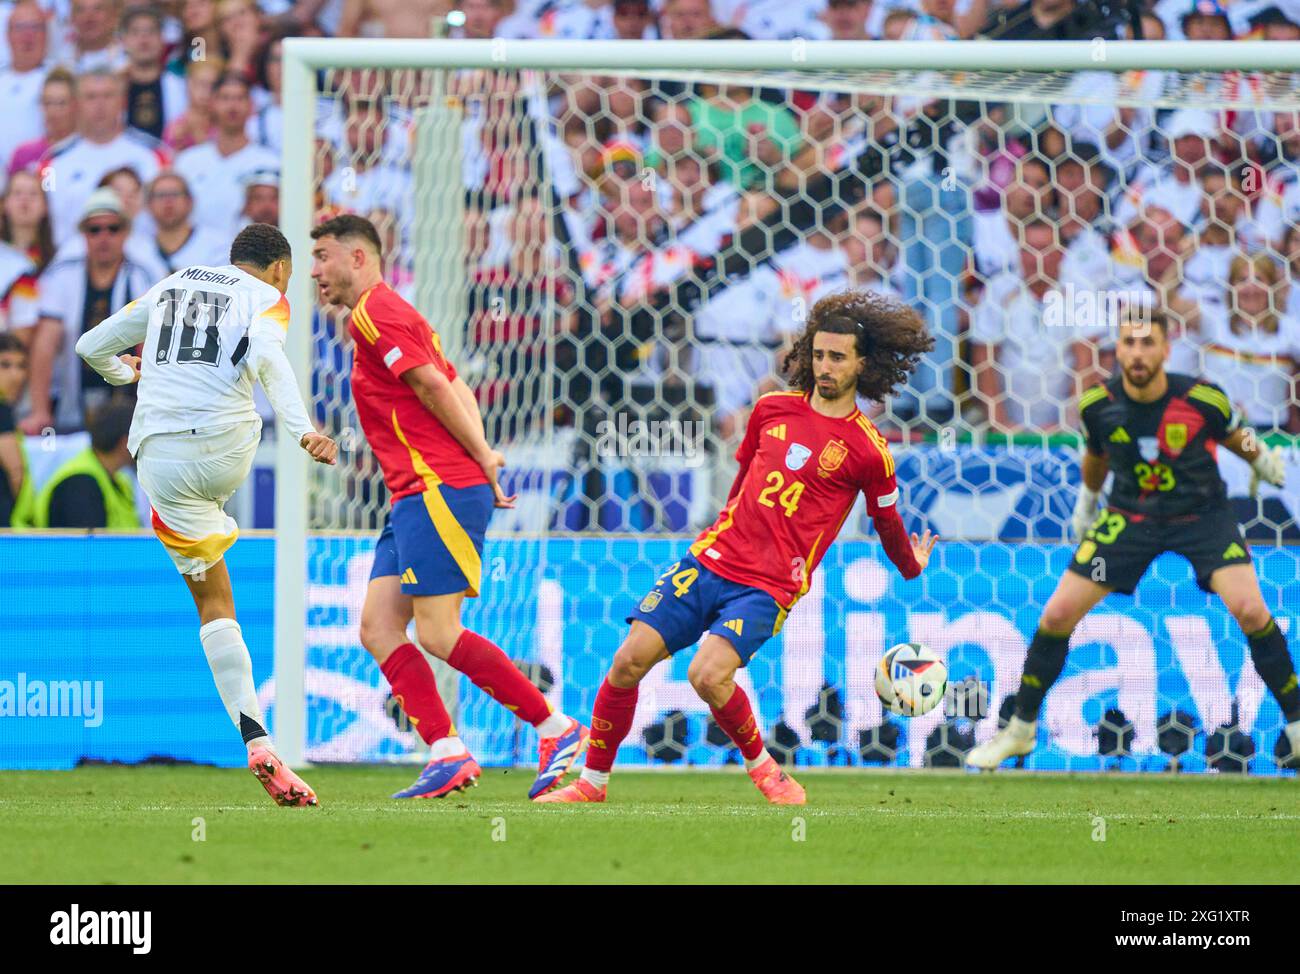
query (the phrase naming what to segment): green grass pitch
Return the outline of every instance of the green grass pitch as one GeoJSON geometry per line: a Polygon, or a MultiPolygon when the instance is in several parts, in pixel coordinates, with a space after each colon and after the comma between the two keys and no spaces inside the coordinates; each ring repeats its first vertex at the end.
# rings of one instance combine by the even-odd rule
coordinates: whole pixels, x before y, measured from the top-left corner
{"type": "Polygon", "coordinates": [[[798,882],[871,883],[1294,883],[1300,854],[1300,781],[1186,777],[865,772],[801,772],[811,802],[803,808],[768,807],[741,773],[615,772],[609,804],[601,806],[535,806],[525,799],[530,772],[490,770],[471,793],[439,801],[393,801],[386,796],[410,782],[415,769],[403,767],[322,767],[306,775],[322,799],[316,809],[277,809],[246,771],[192,767],[143,767],[0,773],[0,883],[496,883],[556,881],[584,883],[798,882]]]}

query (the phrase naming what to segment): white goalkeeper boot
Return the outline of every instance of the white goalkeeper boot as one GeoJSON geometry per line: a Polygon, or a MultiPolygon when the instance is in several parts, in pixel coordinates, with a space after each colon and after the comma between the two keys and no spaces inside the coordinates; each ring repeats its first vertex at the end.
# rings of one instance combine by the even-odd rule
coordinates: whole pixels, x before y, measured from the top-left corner
{"type": "Polygon", "coordinates": [[[1036,722],[1026,722],[1013,715],[1008,724],[989,740],[975,747],[966,757],[966,767],[984,770],[994,770],[1008,758],[1027,755],[1035,748],[1037,727],[1036,722]]]}
{"type": "Polygon", "coordinates": [[[1283,763],[1283,767],[1300,769],[1300,719],[1289,723],[1283,728],[1290,745],[1290,757],[1283,763]]]}

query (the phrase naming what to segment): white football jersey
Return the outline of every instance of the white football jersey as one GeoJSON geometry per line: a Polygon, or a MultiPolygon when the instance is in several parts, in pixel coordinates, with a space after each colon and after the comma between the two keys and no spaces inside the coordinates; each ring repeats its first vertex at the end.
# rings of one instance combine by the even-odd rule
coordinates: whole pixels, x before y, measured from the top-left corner
{"type": "Polygon", "coordinates": [[[149,435],[219,427],[259,417],[252,398],[255,379],[262,379],[282,424],[299,439],[312,430],[282,350],[290,318],[287,299],[276,289],[232,265],[216,267],[192,266],[175,272],[81,338],[77,350],[110,381],[130,381],[130,370],[109,358],[143,341],[137,404],[127,444],[133,456],[149,435]]]}

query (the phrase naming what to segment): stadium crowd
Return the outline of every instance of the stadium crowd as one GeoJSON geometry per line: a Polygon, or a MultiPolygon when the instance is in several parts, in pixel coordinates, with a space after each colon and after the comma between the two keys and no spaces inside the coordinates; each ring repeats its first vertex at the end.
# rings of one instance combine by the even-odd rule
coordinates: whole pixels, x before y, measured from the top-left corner
{"type": "MultiPolygon", "coordinates": [[[[890,436],[918,435],[945,426],[1050,432],[1077,426],[1073,398],[1108,369],[1107,336],[1116,301],[1163,309],[1174,324],[1173,367],[1218,381],[1256,428],[1300,433],[1300,295],[1289,286],[1300,259],[1300,112],[1239,107],[1278,93],[1278,78],[1239,73],[1198,79],[1159,71],[1076,74],[1054,104],[1030,106],[990,91],[924,96],[925,77],[891,91],[804,91],[718,81],[461,71],[446,80],[460,106],[469,303],[461,365],[499,441],[525,440],[551,419],[595,437],[596,423],[619,410],[705,421],[724,443],[735,436],[755,395],[773,384],[782,352],[816,298],[847,286],[870,287],[921,308],[937,343],[906,393],[873,413],[890,436]],[[556,315],[555,388],[544,387],[547,315],[556,315]]],[[[224,263],[231,235],[247,222],[279,222],[281,41],[288,36],[565,38],[1052,39],[1300,39],[1300,0],[1162,0],[1128,4],[1058,0],[466,0],[453,9],[445,0],[179,0],[152,6],[114,0],[18,0],[0,5],[0,86],[10,107],[0,142],[0,523],[34,524],[69,506],[25,487],[20,437],[103,427],[91,449],[110,476],[127,462],[109,436],[121,424],[119,396],[74,356],[74,340],[177,266],[224,263]]],[[[361,70],[322,73],[316,140],[318,213],[358,212],[373,218],[387,241],[390,284],[413,294],[417,190],[417,116],[432,96],[427,74],[361,70]]],[[[340,320],[318,315],[314,390],[322,426],[348,426],[340,320]]]]}

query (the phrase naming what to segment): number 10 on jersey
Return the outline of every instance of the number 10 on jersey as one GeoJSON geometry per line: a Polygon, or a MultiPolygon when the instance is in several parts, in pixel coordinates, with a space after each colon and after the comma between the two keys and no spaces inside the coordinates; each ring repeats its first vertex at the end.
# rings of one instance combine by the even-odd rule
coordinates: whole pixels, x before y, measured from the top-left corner
{"type": "Polygon", "coordinates": [[[232,300],[230,295],[206,291],[190,291],[183,289],[170,289],[160,294],[159,301],[163,314],[154,360],[159,366],[173,360],[173,343],[179,322],[179,345],[174,352],[174,361],[178,364],[202,363],[208,365],[217,365],[221,349],[219,326],[228,312],[232,300]],[[202,345],[196,343],[201,330],[203,335],[202,345]]]}

